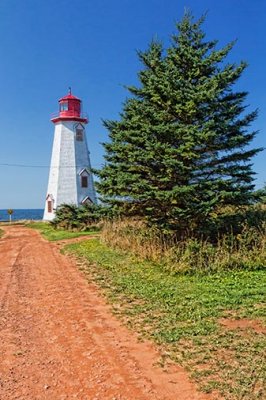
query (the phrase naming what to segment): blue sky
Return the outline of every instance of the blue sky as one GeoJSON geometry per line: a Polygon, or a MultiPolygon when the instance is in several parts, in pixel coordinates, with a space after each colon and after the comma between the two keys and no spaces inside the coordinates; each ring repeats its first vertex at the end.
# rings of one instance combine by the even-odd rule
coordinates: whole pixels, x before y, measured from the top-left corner
{"type": "MultiPolygon", "coordinates": [[[[169,37],[174,31],[175,22],[182,17],[185,7],[190,9],[197,18],[207,10],[208,14],[204,27],[208,39],[219,39],[219,47],[235,39],[239,39],[230,55],[229,61],[238,62],[245,59],[250,65],[238,84],[237,89],[249,91],[248,103],[251,109],[260,108],[259,117],[252,127],[261,131],[254,142],[254,146],[266,146],[266,48],[265,44],[266,16],[266,4],[265,0],[114,0],[0,0],[0,76],[1,118],[0,141],[0,164],[14,164],[48,166],[50,162],[54,127],[50,120],[51,114],[57,111],[57,100],[67,93],[68,86],[72,86],[72,92],[83,100],[83,109],[89,114],[90,122],[86,129],[93,167],[99,167],[103,161],[103,149],[100,143],[106,141],[107,133],[100,120],[117,118],[127,94],[122,85],[137,83],[136,75],[140,68],[135,50],[145,50],[152,38],[158,38],[167,46],[169,42],[169,37]]],[[[48,168],[36,168],[9,167],[0,165],[0,208],[43,208],[48,179],[48,168]]],[[[257,187],[262,187],[265,180],[265,151],[254,159],[254,169],[257,173],[257,187]]]]}

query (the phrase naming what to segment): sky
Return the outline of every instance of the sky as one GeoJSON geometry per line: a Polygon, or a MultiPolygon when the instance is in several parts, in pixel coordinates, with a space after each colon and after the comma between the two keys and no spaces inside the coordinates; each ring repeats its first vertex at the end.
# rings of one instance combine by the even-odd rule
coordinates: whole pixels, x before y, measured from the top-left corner
{"type": "MultiPolygon", "coordinates": [[[[102,144],[109,136],[102,123],[102,119],[117,119],[128,94],[123,85],[137,84],[137,74],[141,67],[136,51],[146,49],[153,38],[163,41],[165,47],[169,46],[171,34],[175,33],[175,23],[182,18],[185,9],[190,9],[196,18],[208,12],[203,28],[208,40],[217,39],[219,48],[233,40],[238,39],[228,58],[229,62],[247,61],[249,66],[237,84],[236,89],[248,91],[248,110],[259,109],[259,116],[252,128],[260,131],[251,146],[266,147],[266,47],[265,43],[266,19],[266,0],[260,0],[64,0],[0,0],[0,113],[1,117],[0,140],[0,209],[11,208],[43,208],[46,194],[54,128],[50,120],[52,114],[58,111],[58,99],[68,93],[68,87],[72,86],[72,93],[82,99],[84,111],[88,113],[90,121],[86,130],[92,165],[98,169],[102,165],[104,152],[102,144]],[[2,164],[21,165],[27,166],[7,166],[2,164]]],[[[262,151],[254,160],[257,188],[262,187],[266,181],[265,166],[266,152],[262,151]]]]}

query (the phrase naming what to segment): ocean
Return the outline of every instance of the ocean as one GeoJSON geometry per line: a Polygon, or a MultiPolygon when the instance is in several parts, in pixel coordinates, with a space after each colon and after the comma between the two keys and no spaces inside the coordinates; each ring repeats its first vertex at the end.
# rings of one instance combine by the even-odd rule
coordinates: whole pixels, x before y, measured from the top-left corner
{"type": "MultiPolygon", "coordinates": [[[[23,220],[42,220],[44,211],[43,209],[14,209],[13,212],[12,217],[12,221],[23,220]]],[[[7,221],[9,221],[9,215],[6,210],[0,210],[0,222],[7,221]]]]}

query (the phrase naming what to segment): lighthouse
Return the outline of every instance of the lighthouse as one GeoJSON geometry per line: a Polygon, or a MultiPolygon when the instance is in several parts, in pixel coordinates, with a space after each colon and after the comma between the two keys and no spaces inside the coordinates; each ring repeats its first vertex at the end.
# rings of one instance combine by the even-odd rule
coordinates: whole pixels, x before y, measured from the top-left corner
{"type": "Polygon", "coordinates": [[[59,99],[59,111],[56,116],[51,119],[55,126],[53,146],[49,176],[48,187],[45,204],[44,220],[53,220],[56,208],[63,204],[73,204],[79,206],[83,205],[87,203],[92,204],[97,202],[96,197],[91,170],[91,166],[85,131],[85,126],[88,122],[88,118],[81,113],[81,100],[73,95],[70,88],[68,95],[59,99]]]}

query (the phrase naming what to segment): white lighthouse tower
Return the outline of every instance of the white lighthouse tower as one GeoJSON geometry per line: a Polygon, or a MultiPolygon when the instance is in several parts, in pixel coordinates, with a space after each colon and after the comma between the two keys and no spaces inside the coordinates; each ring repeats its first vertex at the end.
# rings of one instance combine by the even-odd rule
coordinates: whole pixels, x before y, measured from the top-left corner
{"type": "Polygon", "coordinates": [[[55,215],[55,211],[58,206],[64,204],[74,204],[78,206],[88,203],[96,203],[96,196],[91,171],[91,167],[85,132],[85,126],[88,122],[87,118],[81,114],[81,100],[71,94],[71,89],[68,95],[59,100],[59,114],[50,120],[55,124],[54,138],[48,185],[48,189],[45,203],[44,220],[52,220],[55,215]]]}

